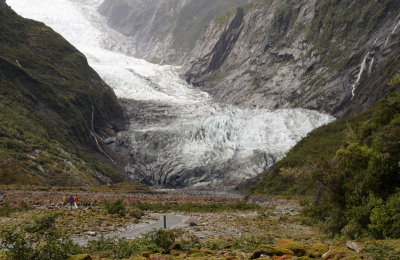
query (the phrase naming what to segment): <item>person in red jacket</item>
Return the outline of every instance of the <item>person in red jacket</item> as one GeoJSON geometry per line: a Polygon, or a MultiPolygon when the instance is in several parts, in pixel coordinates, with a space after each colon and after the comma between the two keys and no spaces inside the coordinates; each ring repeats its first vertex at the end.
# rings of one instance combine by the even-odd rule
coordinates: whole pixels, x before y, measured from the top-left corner
{"type": "Polygon", "coordinates": [[[79,200],[79,198],[77,194],[73,197],[74,208],[77,209],[78,209],[77,203],[79,200]]]}

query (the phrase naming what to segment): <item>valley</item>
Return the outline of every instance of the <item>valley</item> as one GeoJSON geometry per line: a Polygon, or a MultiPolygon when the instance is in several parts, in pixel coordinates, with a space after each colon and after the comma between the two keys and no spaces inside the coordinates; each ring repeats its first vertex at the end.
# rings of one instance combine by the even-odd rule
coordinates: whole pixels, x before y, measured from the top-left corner
{"type": "Polygon", "coordinates": [[[281,159],[288,150],[315,128],[333,121],[333,117],[313,111],[298,109],[269,110],[265,109],[243,109],[215,100],[208,94],[187,84],[179,75],[179,68],[168,65],[160,66],[124,54],[129,42],[128,38],[107,27],[104,20],[95,10],[102,1],[58,1],[55,6],[43,0],[37,1],[11,1],[7,3],[23,16],[44,22],[62,35],[86,55],[90,64],[114,90],[126,112],[129,122],[126,130],[118,133],[115,138],[108,139],[109,146],[115,151],[123,155],[127,164],[125,169],[132,180],[162,187],[175,187],[196,186],[205,187],[222,186],[233,187],[242,181],[263,171],[281,159]]]}
{"type": "Polygon", "coordinates": [[[400,1],[394,0],[88,0],[0,0],[0,260],[57,260],[126,259],[130,260],[203,259],[237,260],[242,259],[308,260],[313,259],[339,260],[400,260],[400,254],[400,19],[400,1]]]}

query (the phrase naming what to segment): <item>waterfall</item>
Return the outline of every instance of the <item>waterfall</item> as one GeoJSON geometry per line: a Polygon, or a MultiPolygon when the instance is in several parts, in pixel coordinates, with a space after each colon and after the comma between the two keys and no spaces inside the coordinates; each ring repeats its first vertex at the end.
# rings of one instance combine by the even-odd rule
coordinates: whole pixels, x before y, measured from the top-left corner
{"type": "Polygon", "coordinates": [[[400,19],[397,24],[396,24],[394,28],[390,34],[387,38],[385,42],[384,47],[386,47],[391,37],[396,31],[400,24],[400,19]]]}
{"type": "Polygon", "coordinates": [[[352,86],[352,99],[353,99],[355,95],[355,91],[362,77],[362,75],[365,69],[367,64],[367,60],[369,56],[370,52],[368,52],[365,56],[360,65],[360,70],[357,77],[356,81],[352,86]]]}

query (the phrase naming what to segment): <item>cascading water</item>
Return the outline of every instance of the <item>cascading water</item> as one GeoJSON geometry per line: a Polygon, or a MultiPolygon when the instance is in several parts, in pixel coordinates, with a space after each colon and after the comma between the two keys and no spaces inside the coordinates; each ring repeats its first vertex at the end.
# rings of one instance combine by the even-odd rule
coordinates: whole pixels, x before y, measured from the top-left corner
{"type": "MultiPolygon", "coordinates": [[[[352,100],[355,96],[355,92],[362,79],[364,72],[368,65],[368,75],[371,74],[372,70],[373,70],[374,64],[376,57],[375,58],[376,51],[373,51],[369,50],[361,62],[359,71],[355,80],[354,84],[352,84],[352,100]]],[[[398,28],[400,25],[400,20],[398,20],[394,27],[390,32],[389,35],[385,35],[385,41],[383,45],[383,46],[378,44],[379,37],[375,39],[371,47],[373,49],[381,49],[381,53],[387,47],[389,42],[391,38],[396,32],[398,28]]]]}
{"type": "Polygon", "coordinates": [[[160,66],[129,56],[129,40],[106,26],[104,19],[95,10],[102,0],[8,0],[7,3],[16,11],[23,16],[44,22],[63,36],[86,55],[90,64],[114,90],[126,110],[130,120],[127,130],[119,133],[117,137],[108,139],[110,146],[124,155],[128,165],[126,169],[133,179],[155,185],[175,187],[218,184],[229,185],[255,175],[283,157],[286,152],[313,129],[334,120],[332,116],[302,109],[271,110],[240,109],[231,105],[217,103],[206,93],[192,87],[179,77],[179,68],[172,66],[160,66]]]}

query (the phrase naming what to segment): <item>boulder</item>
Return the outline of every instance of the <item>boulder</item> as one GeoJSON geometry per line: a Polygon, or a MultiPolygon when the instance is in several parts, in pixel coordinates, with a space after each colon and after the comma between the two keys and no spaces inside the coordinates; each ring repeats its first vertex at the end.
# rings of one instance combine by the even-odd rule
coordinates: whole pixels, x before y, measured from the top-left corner
{"type": "Polygon", "coordinates": [[[262,245],[255,251],[253,253],[250,259],[259,259],[262,255],[271,256],[277,256],[290,255],[294,255],[294,252],[290,250],[273,246],[271,245],[262,245]]]}
{"type": "Polygon", "coordinates": [[[316,243],[307,247],[306,252],[307,250],[307,255],[312,258],[320,258],[323,254],[329,250],[329,248],[326,244],[322,243],[316,243]]]}
{"type": "Polygon", "coordinates": [[[295,255],[300,257],[305,255],[306,251],[304,246],[294,241],[290,240],[282,240],[277,243],[277,247],[287,249],[293,251],[295,255]]]}
{"type": "Polygon", "coordinates": [[[69,257],[67,260],[92,260],[92,257],[90,255],[86,254],[81,254],[77,255],[74,255],[69,257]]]}
{"type": "Polygon", "coordinates": [[[297,257],[292,255],[288,255],[286,254],[282,256],[273,256],[272,258],[275,260],[286,260],[297,259],[297,257]]]}
{"type": "Polygon", "coordinates": [[[365,251],[365,248],[359,245],[355,242],[351,241],[348,241],[346,244],[346,245],[348,248],[353,250],[356,251],[359,255],[363,255],[365,251]]]}

